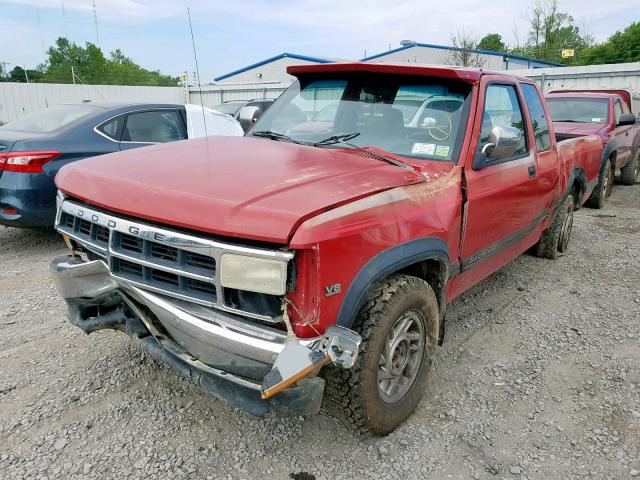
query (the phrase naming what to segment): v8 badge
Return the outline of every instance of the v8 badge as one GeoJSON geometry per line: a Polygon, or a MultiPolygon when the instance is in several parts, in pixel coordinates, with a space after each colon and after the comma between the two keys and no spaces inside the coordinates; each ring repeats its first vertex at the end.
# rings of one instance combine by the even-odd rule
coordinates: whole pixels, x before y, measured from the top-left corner
{"type": "Polygon", "coordinates": [[[335,284],[329,285],[324,287],[325,292],[325,296],[327,297],[335,295],[341,293],[342,287],[340,283],[333,283],[335,284]]]}

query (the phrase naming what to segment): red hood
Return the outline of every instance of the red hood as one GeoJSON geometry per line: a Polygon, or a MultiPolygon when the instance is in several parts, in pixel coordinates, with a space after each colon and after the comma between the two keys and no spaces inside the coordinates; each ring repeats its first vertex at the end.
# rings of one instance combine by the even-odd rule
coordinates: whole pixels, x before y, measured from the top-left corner
{"type": "Polygon", "coordinates": [[[214,137],[207,139],[191,140],[149,147],[96,157],[64,166],[56,176],[56,184],[65,193],[105,209],[157,222],[220,235],[246,238],[277,243],[287,243],[299,223],[316,214],[332,207],[378,191],[419,182],[423,179],[421,175],[348,150],[336,149],[323,149],[270,140],[238,137],[214,137]]]}
{"type": "Polygon", "coordinates": [[[608,124],[596,123],[584,123],[562,122],[553,122],[554,129],[556,133],[573,135],[578,136],[585,136],[594,134],[601,136],[606,135],[608,127],[608,124]]]}

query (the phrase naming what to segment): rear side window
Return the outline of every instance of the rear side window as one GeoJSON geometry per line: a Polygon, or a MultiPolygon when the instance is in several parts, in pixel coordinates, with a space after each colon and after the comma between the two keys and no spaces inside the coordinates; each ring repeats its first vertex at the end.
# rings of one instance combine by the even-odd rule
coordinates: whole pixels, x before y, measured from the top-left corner
{"type": "Polygon", "coordinates": [[[524,95],[532,125],[537,151],[544,151],[550,148],[551,143],[548,120],[547,120],[541,99],[537,90],[532,84],[520,84],[524,95]]]}
{"type": "Polygon", "coordinates": [[[19,131],[42,133],[48,133],[59,129],[95,111],[95,107],[79,104],[81,105],[62,105],[56,106],[27,115],[5,124],[2,128],[19,131]]]}
{"type": "Polygon", "coordinates": [[[166,110],[162,111],[150,111],[128,114],[126,120],[122,135],[122,141],[146,143],[162,143],[180,140],[187,138],[185,126],[178,112],[174,110],[166,110]]]}
{"type": "Polygon", "coordinates": [[[122,125],[124,121],[124,116],[119,116],[100,125],[96,128],[105,135],[115,141],[119,141],[121,132],[122,125]]]}
{"type": "Polygon", "coordinates": [[[519,141],[518,148],[512,157],[518,157],[526,154],[528,150],[522,110],[519,102],[517,93],[514,85],[490,84],[487,88],[486,92],[484,110],[480,135],[480,140],[478,143],[478,150],[488,143],[491,132],[493,128],[498,126],[516,128],[519,132],[519,141]]]}

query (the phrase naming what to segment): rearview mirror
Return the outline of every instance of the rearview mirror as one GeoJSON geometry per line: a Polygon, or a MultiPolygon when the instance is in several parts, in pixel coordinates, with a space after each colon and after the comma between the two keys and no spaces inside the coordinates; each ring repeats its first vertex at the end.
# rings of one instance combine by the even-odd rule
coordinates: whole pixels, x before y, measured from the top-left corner
{"type": "Polygon", "coordinates": [[[633,114],[622,114],[619,118],[617,125],[618,126],[634,125],[636,122],[636,116],[633,114]]]}
{"type": "Polygon", "coordinates": [[[259,107],[255,106],[244,106],[239,110],[238,118],[241,124],[246,124],[250,126],[258,119],[260,115],[260,111],[259,107]]]}

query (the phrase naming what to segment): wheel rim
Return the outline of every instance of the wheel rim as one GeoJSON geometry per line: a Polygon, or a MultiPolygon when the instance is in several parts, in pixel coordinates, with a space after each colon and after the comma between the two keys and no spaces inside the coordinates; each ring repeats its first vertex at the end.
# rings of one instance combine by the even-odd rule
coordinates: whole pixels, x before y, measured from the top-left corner
{"type": "Polygon", "coordinates": [[[559,251],[563,252],[567,249],[571,234],[572,230],[573,222],[573,209],[570,205],[568,212],[561,228],[559,248],[559,251]]]}
{"type": "Polygon", "coordinates": [[[379,358],[378,381],[378,386],[381,398],[386,403],[391,404],[400,401],[406,394],[413,384],[420,369],[425,346],[424,335],[425,323],[423,315],[415,310],[408,310],[401,315],[390,330],[385,342],[384,349],[379,358]]]}

